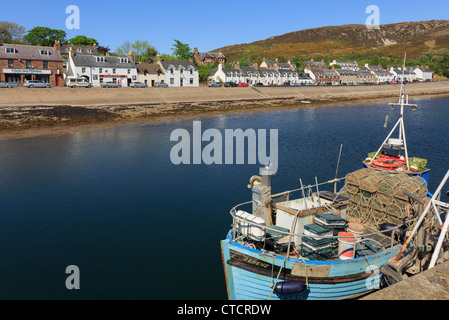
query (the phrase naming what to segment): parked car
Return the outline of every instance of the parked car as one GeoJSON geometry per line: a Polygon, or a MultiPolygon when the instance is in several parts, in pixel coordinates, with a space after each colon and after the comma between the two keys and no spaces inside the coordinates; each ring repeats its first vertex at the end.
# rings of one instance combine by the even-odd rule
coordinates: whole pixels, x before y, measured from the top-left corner
{"type": "Polygon", "coordinates": [[[26,80],[25,84],[24,82],[24,87],[33,88],[51,88],[52,86],[52,84],[47,82],[36,80],[26,80]]]}
{"type": "Polygon", "coordinates": [[[130,87],[133,88],[147,88],[148,86],[147,84],[140,82],[135,82],[131,83],[130,87]]]}
{"type": "Polygon", "coordinates": [[[160,82],[156,84],[155,87],[160,88],[170,87],[169,86],[169,85],[163,82],[160,82]]]}
{"type": "Polygon", "coordinates": [[[240,82],[238,85],[240,87],[247,87],[250,85],[247,83],[240,82]]]}
{"type": "Polygon", "coordinates": [[[100,85],[104,88],[121,88],[122,86],[121,84],[113,82],[105,82],[100,85]]]}
{"type": "Polygon", "coordinates": [[[225,82],[224,85],[226,87],[236,87],[238,86],[237,83],[233,82],[225,82]]]}
{"type": "Polygon", "coordinates": [[[222,83],[215,81],[210,81],[209,83],[209,87],[222,87],[222,83]]]}
{"type": "Polygon", "coordinates": [[[263,83],[259,82],[254,85],[256,86],[263,86],[263,83]]]}
{"type": "Polygon", "coordinates": [[[0,88],[12,88],[17,86],[17,83],[10,82],[6,82],[0,81],[0,88]]]}
{"type": "Polygon", "coordinates": [[[72,87],[70,88],[83,87],[89,88],[92,87],[92,84],[88,82],[89,81],[85,78],[81,77],[69,77],[67,80],[67,86],[72,87]]]}

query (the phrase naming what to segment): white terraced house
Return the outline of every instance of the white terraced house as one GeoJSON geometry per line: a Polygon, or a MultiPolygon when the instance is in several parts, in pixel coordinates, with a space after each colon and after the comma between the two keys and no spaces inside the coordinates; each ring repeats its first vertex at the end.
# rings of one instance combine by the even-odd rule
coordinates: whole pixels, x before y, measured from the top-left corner
{"type": "Polygon", "coordinates": [[[136,65],[131,58],[132,54],[127,57],[105,56],[96,55],[76,54],[70,49],[69,58],[67,64],[67,77],[80,77],[84,78],[94,86],[101,86],[102,83],[109,82],[119,83],[123,87],[129,86],[132,82],[137,81],[137,70],[136,65]]]}
{"type": "Polygon", "coordinates": [[[174,60],[163,60],[159,55],[157,58],[158,62],[156,63],[161,67],[162,71],[165,75],[165,83],[170,87],[199,87],[199,75],[198,70],[195,66],[193,62],[188,61],[174,60]]]}

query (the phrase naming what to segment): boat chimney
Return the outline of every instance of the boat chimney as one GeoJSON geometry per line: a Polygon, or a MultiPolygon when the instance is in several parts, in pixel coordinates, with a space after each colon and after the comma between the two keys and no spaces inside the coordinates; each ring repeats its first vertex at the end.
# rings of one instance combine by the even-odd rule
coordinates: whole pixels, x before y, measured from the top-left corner
{"type": "Polygon", "coordinates": [[[271,186],[271,179],[274,173],[270,164],[268,164],[263,168],[261,168],[259,172],[261,177],[261,183],[253,186],[252,190],[253,192],[253,214],[264,219],[265,221],[265,225],[268,226],[272,225],[272,209],[271,186]]]}

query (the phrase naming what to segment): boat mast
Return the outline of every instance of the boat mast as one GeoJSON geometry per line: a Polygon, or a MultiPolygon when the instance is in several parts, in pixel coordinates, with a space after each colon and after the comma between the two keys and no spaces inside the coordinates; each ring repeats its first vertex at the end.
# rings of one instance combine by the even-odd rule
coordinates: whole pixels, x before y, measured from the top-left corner
{"type": "Polygon", "coordinates": [[[401,87],[399,99],[398,103],[388,103],[392,108],[396,106],[400,106],[400,114],[399,118],[386,138],[377,151],[373,158],[375,159],[385,145],[388,145],[388,141],[395,130],[399,125],[399,134],[398,141],[400,149],[404,149],[406,162],[407,170],[409,170],[408,156],[408,152],[406,140],[404,121],[404,116],[403,118],[404,110],[404,106],[408,106],[416,108],[418,106],[415,104],[408,104],[408,96],[406,102],[405,87],[405,78],[404,80],[405,70],[406,54],[405,52],[403,67],[402,65],[402,70],[401,87]],[[401,146],[403,143],[403,147],[401,146]]]}

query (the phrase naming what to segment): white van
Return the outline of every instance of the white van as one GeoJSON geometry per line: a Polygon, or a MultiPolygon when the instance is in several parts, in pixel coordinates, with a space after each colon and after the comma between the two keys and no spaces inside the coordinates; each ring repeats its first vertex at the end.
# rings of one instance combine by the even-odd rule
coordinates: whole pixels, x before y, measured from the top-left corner
{"type": "Polygon", "coordinates": [[[88,82],[88,81],[86,78],[82,77],[69,77],[68,79],[67,77],[67,82],[66,84],[67,86],[72,88],[79,87],[85,87],[89,88],[92,87],[92,84],[88,82]]]}

